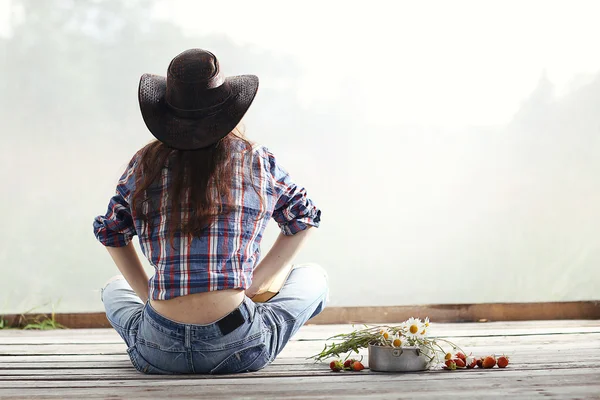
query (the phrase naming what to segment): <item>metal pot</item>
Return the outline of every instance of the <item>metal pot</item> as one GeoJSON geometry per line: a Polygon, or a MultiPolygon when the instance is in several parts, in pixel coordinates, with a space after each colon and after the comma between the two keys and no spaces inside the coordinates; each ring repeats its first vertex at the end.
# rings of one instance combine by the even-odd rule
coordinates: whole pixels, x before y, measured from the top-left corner
{"type": "Polygon", "coordinates": [[[368,349],[369,355],[369,367],[372,371],[385,372],[410,372],[427,370],[430,365],[430,358],[417,347],[403,348],[396,348],[373,345],[369,345],[368,349]]]}

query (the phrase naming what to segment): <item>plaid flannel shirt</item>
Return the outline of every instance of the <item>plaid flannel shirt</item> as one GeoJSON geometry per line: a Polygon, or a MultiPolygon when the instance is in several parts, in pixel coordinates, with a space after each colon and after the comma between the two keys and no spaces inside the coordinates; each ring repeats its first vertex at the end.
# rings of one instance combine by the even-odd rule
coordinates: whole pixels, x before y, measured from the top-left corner
{"type": "Polygon", "coordinates": [[[134,156],[118,183],[115,194],[110,200],[107,213],[96,218],[93,225],[96,238],[105,246],[120,247],[128,244],[134,235],[138,235],[141,249],[156,271],[149,281],[151,299],[162,300],[194,293],[227,289],[247,289],[251,284],[253,270],[260,258],[260,244],[264,230],[271,217],[276,221],[285,235],[292,235],[311,226],[318,227],[321,212],[307,196],[305,189],[295,184],[288,173],[277,162],[273,154],[266,147],[254,146],[250,157],[240,152],[233,155],[232,162],[235,173],[232,188],[235,210],[227,214],[216,217],[212,224],[198,237],[176,234],[171,247],[166,221],[169,217],[165,201],[171,179],[168,168],[164,168],[156,189],[151,192],[157,195],[163,211],[149,224],[140,216],[131,214],[130,198],[135,186],[135,177],[139,154],[134,156]],[[253,180],[247,174],[251,168],[253,180]],[[262,208],[258,193],[263,198],[262,208]]]}

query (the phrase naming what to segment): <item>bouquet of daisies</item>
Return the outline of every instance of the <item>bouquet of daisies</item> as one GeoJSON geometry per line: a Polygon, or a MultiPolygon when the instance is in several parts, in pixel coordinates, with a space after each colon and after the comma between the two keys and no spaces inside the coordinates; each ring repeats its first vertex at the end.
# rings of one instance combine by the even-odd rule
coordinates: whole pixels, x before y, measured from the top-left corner
{"type": "Polygon", "coordinates": [[[318,354],[311,357],[317,361],[322,361],[334,357],[338,357],[343,354],[347,354],[347,359],[353,352],[358,354],[360,349],[366,348],[370,345],[397,348],[406,348],[419,349],[420,353],[428,357],[430,362],[443,360],[448,353],[442,348],[442,344],[451,346],[455,351],[459,347],[444,339],[429,336],[430,322],[428,317],[423,320],[412,317],[396,326],[367,326],[363,329],[355,330],[350,333],[336,335],[327,339],[335,342],[331,344],[326,344],[323,350],[318,354]]]}

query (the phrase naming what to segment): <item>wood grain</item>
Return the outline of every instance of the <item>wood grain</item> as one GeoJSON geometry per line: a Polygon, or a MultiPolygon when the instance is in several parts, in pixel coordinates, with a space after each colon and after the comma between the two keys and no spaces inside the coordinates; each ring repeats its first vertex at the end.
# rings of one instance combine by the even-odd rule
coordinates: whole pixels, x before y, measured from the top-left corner
{"type": "MultiPolygon", "coordinates": [[[[194,399],[199,398],[222,399],[332,399],[446,399],[450,397],[473,398],[502,398],[529,399],[538,397],[600,399],[600,321],[570,321],[543,321],[448,324],[436,323],[431,326],[439,335],[451,338],[467,351],[479,355],[507,353],[512,359],[508,369],[445,371],[440,369],[408,374],[383,374],[365,370],[359,373],[331,373],[326,363],[315,363],[305,358],[320,350],[328,337],[353,328],[348,325],[306,325],[271,365],[256,373],[222,376],[187,375],[183,376],[156,376],[139,374],[132,366],[125,352],[125,346],[112,329],[98,329],[47,331],[0,331],[0,398],[19,399],[122,399],[169,398],[194,399]]],[[[365,351],[364,363],[369,365],[365,351]]]]}

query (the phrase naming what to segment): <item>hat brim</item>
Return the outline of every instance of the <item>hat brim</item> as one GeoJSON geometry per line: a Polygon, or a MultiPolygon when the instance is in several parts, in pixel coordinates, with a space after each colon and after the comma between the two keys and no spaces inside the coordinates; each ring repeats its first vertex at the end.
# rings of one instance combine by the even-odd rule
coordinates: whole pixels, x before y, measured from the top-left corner
{"type": "Polygon", "coordinates": [[[138,95],[140,107],[143,119],[147,127],[156,138],[170,147],[181,150],[192,150],[207,147],[217,142],[231,132],[239,123],[251,105],[257,93],[259,82],[258,77],[251,75],[246,75],[227,77],[226,81],[231,89],[231,98],[217,111],[210,115],[199,118],[185,118],[175,115],[165,101],[166,87],[166,77],[144,73],[140,80],[138,95]]]}

